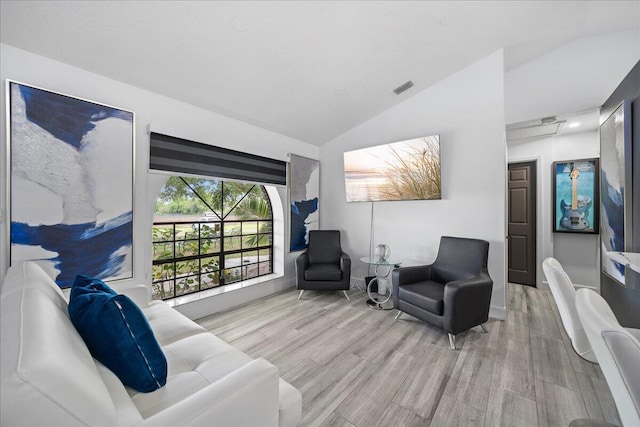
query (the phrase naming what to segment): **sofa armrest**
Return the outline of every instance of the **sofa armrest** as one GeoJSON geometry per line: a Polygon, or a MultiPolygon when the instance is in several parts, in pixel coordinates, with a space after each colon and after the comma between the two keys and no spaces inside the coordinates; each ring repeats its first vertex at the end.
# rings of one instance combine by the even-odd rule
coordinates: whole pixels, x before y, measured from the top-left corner
{"type": "Polygon", "coordinates": [[[340,269],[343,274],[346,273],[346,277],[345,275],[343,275],[343,279],[350,280],[351,266],[351,260],[350,256],[346,253],[342,252],[340,256],[340,269]]]}
{"type": "Polygon", "coordinates": [[[296,266],[304,270],[309,264],[308,252],[303,252],[303,253],[299,255],[296,259],[296,266]]]}
{"type": "Polygon", "coordinates": [[[142,426],[190,426],[197,427],[205,425],[236,426],[242,427],[269,426],[278,426],[279,406],[279,376],[277,368],[263,359],[256,359],[163,411],[157,413],[143,421],[142,426]]]}
{"type": "Polygon", "coordinates": [[[304,252],[298,256],[295,261],[296,270],[297,284],[304,282],[304,274],[305,270],[309,264],[308,252],[304,252]]]}
{"type": "Polygon", "coordinates": [[[447,333],[456,334],[487,321],[489,313],[493,282],[487,272],[481,272],[480,274],[470,279],[464,280],[458,280],[447,283],[444,290],[444,329],[447,333]]]}
{"type": "Polygon", "coordinates": [[[132,300],[141,308],[145,308],[149,306],[150,301],[148,288],[144,285],[138,284],[140,285],[133,285],[122,288],[117,289],[118,293],[125,295],[132,300]]]}

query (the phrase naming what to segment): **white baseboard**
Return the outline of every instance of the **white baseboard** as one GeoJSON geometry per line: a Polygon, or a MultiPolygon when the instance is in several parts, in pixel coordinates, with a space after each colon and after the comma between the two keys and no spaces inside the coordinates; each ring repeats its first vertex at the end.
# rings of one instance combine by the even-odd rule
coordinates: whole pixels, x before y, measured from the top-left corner
{"type": "Polygon", "coordinates": [[[505,320],[506,318],[506,307],[501,307],[492,305],[491,304],[489,313],[489,317],[501,320],[505,320]]]}
{"type": "Polygon", "coordinates": [[[351,276],[351,283],[350,283],[352,286],[357,285],[361,286],[364,285],[365,281],[365,280],[363,277],[351,276]]]}

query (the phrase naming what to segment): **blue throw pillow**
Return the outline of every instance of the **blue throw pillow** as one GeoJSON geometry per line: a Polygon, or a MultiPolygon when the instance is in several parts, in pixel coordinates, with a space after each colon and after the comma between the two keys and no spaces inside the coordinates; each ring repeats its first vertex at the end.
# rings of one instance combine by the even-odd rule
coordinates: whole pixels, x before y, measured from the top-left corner
{"type": "Polygon", "coordinates": [[[126,296],[118,294],[101,280],[78,274],[72,286],[68,310],[72,322],[82,337],[93,356],[117,375],[123,384],[140,392],[150,392],[158,389],[166,384],[167,370],[166,358],[154,335],[146,318],[138,306],[126,296]]]}

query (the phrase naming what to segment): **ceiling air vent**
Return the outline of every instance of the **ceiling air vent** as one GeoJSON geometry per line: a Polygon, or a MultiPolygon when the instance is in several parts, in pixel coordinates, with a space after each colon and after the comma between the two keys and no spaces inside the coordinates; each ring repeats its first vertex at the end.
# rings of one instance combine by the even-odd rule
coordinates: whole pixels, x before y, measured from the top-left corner
{"type": "Polygon", "coordinates": [[[412,81],[407,81],[393,90],[393,92],[397,95],[401,94],[402,93],[415,85],[414,84],[412,81]]]}
{"type": "Polygon", "coordinates": [[[511,141],[534,138],[540,138],[557,134],[560,129],[567,121],[557,121],[549,123],[550,122],[547,118],[537,122],[537,124],[532,124],[526,125],[523,123],[519,123],[515,125],[507,125],[506,130],[506,137],[507,141],[511,141]]]}

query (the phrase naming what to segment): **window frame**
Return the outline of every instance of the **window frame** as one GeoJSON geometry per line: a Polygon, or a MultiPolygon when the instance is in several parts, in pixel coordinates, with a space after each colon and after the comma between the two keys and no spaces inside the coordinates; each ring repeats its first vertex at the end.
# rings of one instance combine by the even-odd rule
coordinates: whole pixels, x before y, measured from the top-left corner
{"type": "MultiPolygon", "coordinates": [[[[225,215],[226,206],[223,197],[221,209],[222,219],[218,214],[215,221],[153,221],[153,230],[157,227],[170,228],[169,238],[157,240],[154,232],[152,236],[152,300],[168,300],[268,275],[274,272],[274,222],[272,201],[266,189],[262,184],[248,183],[252,185],[225,215]],[[249,219],[228,219],[240,202],[257,187],[268,204],[269,218],[249,219]],[[178,245],[197,241],[197,252],[176,257],[178,245]],[[155,245],[171,246],[171,257],[156,259],[155,245]],[[154,269],[162,265],[170,265],[171,276],[155,279],[154,269]],[[197,261],[196,271],[191,270],[188,274],[179,274],[179,263],[188,263],[197,261]],[[217,270],[203,271],[202,259],[217,258],[217,270]],[[217,250],[202,252],[203,241],[217,241],[217,250]],[[239,247],[229,250],[224,250],[227,239],[239,239],[239,247]],[[240,233],[227,233],[225,224],[239,223],[240,233]],[[177,225],[183,229],[190,225],[197,234],[193,237],[187,231],[181,237],[177,225]],[[245,253],[256,253],[256,261],[246,263],[244,257],[245,253]],[[189,279],[195,280],[196,284],[185,284],[186,291],[180,291],[181,282],[189,279]],[[216,276],[211,279],[212,286],[203,283],[203,277],[212,273],[216,276]],[[240,261],[238,265],[228,265],[229,256],[234,258],[239,255],[240,261]],[[255,223],[255,232],[244,232],[247,223],[255,223]],[[244,247],[246,240],[256,235],[256,244],[244,247]],[[203,225],[215,230],[211,234],[202,235],[203,225]],[[249,268],[256,265],[255,274],[249,275],[249,268]],[[269,230],[259,231],[266,224],[269,230]],[[266,244],[260,244],[263,237],[267,240],[266,244]],[[168,293],[165,287],[167,282],[170,282],[168,293]],[[265,259],[262,259],[264,251],[268,251],[265,259]],[[156,292],[156,288],[164,291],[156,292]]],[[[219,179],[199,178],[206,180],[219,182],[224,188],[225,180],[219,179]]]]}

